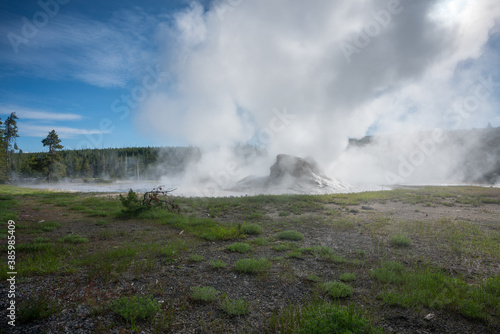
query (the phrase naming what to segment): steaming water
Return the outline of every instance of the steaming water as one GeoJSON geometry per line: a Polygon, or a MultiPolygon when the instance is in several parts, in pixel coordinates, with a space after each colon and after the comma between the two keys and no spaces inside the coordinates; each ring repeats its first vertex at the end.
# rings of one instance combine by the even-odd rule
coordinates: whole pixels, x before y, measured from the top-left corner
{"type": "MultiPolygon", "coordinates": [[[[91,183],[67,183],[45,184],[24,184],[19,186],[23,187],[59,191],[90,193],[97,192],[122,193],[127,192],[131,189],[137,192],[142,192],[149,191],[156,187],[162,185],[166,188],[178,188],[173,194],[177,196],[190,197],[218,197],[241,196],[249,196],[263,194],[270,194],[275,195],[291,193],[289,190],[283,189],[284,190],[277,189],[267,192],[253,192],[249,191],[245,192],[241,192],[221,190],[209,190],[202,186],[185,186],[180,184],[170,183],[163,181],[115,181],[117,182],[99,184],[91,183]]],[[[368,191],[373,191],[390,190],[394,187],[373,185],[351,187],[349,190],[340,190],[332,193],[352,193],[368,191]]],[[[311,191],[301,193],[318,194],[316,190],[311,189],[311,191]]]]}

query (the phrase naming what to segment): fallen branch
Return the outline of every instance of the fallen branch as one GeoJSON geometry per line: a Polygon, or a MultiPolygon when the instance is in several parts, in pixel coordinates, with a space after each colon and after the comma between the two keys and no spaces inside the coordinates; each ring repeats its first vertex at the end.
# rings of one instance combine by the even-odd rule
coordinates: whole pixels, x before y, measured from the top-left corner
{"type": "Polygon", "coordinates": [[[155,188],[151,191],[145,193],[143,198],[142,205],[155,206],[160,206],[166,208],[170,212],[175,212],[180,213],[181,210],[179,205],[175,203],[173,199],[170,198],[170,194],[177,189],[173,188],[166,189],[162,188],[165,186],[160,186],[155,188]]]}

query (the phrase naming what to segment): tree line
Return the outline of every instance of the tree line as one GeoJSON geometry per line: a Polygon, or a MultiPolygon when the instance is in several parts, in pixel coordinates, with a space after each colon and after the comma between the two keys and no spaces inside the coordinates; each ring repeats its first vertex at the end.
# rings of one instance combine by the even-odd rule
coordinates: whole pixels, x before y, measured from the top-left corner
{"type": "MultiPolygon", "coordinates": [[[[199,148],[194,146],[180,147],[139,147],[91,149],[63,150],[62,142],[55,130],[50,131],[45,139],[41,140],[43,146],[48,148],[48,152],[32,153],[24,153],[18,146],[16,141],[19,136],[17,122],[18,118],[15,113],[11,113],[4,122],[0,118],[0,183],[13,182],[53,182],[68,179],[78,179],[85,181],[94,179],[107,180],[132,179],[145,179],[149,180],[158,179],[164,175],[177,176],[184,172],[189,165],[199,161],[202,154],[199,148]]],[[[239,144],[234,147],[234,156],[244,162],[252,161],[256,156],[266,154],[262,148],[249,144],[239,144]]]]}
{"type": "Polygon", "coordinates": [[[42,141],[43,146],[48,148],[48,152],[32,153],[25,153],[18,148],[16,141],[18,137],[17,115],[13,113],[8,116],[4,122],[0,119],[0,183],[10,182],[43,181],[51,182],[66,179],[101,179],[105,180],[116,179],[156,179],[166,174],[175,175],[181,173],[192,162],[198,161],[202,155],[198,147],[138,147],[95,149],[65,150],[55,130],[50,131],[42,141]]]}
{"type": "Polygon", "coordinates": [[[11,168],[13,176],[10,180],[17,181],[59,181],[66,178],[71,179],[97,179],[106,180],[129,179],[157,179],[164,175],[177,175],[183,172],[189,163],[198,161],[201,155],[199,149],[195,147],[130,147],[124,148],[65,150],[57,152],[57,161],[50,157],[50,153],[16,153],[12,155],[11,168]],[[51,165],[46,163],[47,159],[51,161],[51,165]]]}

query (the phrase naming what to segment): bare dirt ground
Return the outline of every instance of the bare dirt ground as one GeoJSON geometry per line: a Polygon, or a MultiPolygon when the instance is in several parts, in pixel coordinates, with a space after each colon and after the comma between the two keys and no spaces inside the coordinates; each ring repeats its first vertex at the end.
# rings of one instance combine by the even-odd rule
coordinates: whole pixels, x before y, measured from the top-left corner
{"type": "MultiPolygon", "coordinates": [[[[236,240],[206,241],[165,224],[136,218],[95,217],[56,203],[41,202],[37,197],[24,196],[17,208],[18,219],[26,228],[19,230],[17,244],[29,243],[40,235],[53,241],[70,234],[87,237],[88,243],[74,246],[81,251],[69,251],[57,272],[19,275],[17,283],[17,299],[19,303],[35,296],[47,296],[58,305],[57,312],[46,318],[17,324],[15,328],[8,327],[3,319],[0,324],[0,333],[163,333],[240,333],[277,332],[269,326],[269,319],[291,305],[305,304],[313,298],[329,300],[308,277],[314,274],[324,281],[337,280],[339,275],[346,272],[355,273],[357,278],[349,284],[355,289],[352,297],[337,302],[341,304],[354,304],[386,333],[500,333],[498,314],[488,321],[474,320],[446,309],[436,309],[423,305],[413,308],[386,305],[376,298],[381,286],[370,274],[384,260],[397,260],[411,268],[421,263],[431,264],[474,285],[486,278],[500,274],[500,262],[493,252],[498,248],[493,244],[477,245],[458,234],[446,239],[448,234],[471,228],[482,237],[500,235],[500,203],[460,203],[459,199],[466,195],[459,190],[457,195],[431,202],[424,200],[416,202],[374,198],[348,204],[336,199],[328,200],[310,208],[303,208],[297,213],[290,212],[288,207],[278,204],[259,204],[260,216],[245,219],[249,223],[256,223],[263,227],[263,235],[246,237],[238,241],[252,244],[252,252],[245,254],[230,252],[225,248],[236,240]],[[189,246],[170,262],[159,256],[134,257],[133,261],[150,261],[140,270],[129,269],[107,276],[91,274],[91,266],[74,265],[95,253],[135,244],[152,244],[171,240],[185,243],[189,246]],[[110,302],[120,296],[149,295],[162,304],[162,315],[131,326],[109,308],[110,302]],[[250,306],[250,313],[242,316],[230,316],[221,309],[221,299],[210,304],[191,300],[189,293],[192,286],[212,286],[230,299],[244,298],[250,306]],[[234,271],[234,265],[239,258],[264,258],[271,259],[272,267],[267,271],[256,276],[234,271]],[[333,261],[300,253],[295,257],[292,251],[315,246],[327,246],[346,261],[333,261]],[[304,240],[290,243],[290,251],[278,252],[274,247],[286,243],[275,238],[276,232],[295,229],[304,235],[304,240]],[[402,248],[391,245],[390,236],[403,233],[412,239],[411,246],[402,248]],[[43,221],[60,223],[60,228],[42,233],[28,233],[43,221]],[[226,268],[212,269],[208,260],[220,260],[227,264],[226,268]],[[190,255],[202,255],[203,261],[192,261],[190,255]],[[429,320],[424,319],[429,313],[435,315],[429,320]],[[448,224],[455,228],[442,227],[448,224]]],[[[223,224],[241,222],[245,216],[236,206],[217,214],[215,219],[223,224]]],[[[192,207],[190,214],[201,216],[215,216],[203,206],[192,207]]],[[[486,190],[490,199],[500,197],[500,189],[486,190]]],[[[2,296],[6,296],[6,285],[2,283],[2,296]]],[[[0,307],[6,309],[7,303],[3,298],[0,307]]],[[[191,206],[186,199],[182,207],[191,206]]],[[[22,252],[18,261],[24,261],[22,252]]]]}

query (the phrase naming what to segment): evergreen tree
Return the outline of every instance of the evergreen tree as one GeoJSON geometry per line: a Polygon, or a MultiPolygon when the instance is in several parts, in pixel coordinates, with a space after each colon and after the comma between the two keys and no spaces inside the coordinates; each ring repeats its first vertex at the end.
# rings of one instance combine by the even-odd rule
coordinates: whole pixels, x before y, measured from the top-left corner
{"type": "Polygon", "coordinates": [[[9,115],[5,121],[5,129],[4,133],[5,147],[5,152],[7,159],[7,164],[9,164],[10,158],[10,154],[17,149],[16,138],[18,138],[18,129],[17,122],[18,116],[17,118],[15,111],[9,115]]]}
{"type": "Polygon", "coordinates": [[[1,126],[3,124],[1,120],[0,121],[0,183],[5,183],[8,179],[7,166],[6,145],[4,133],[4,130],[1,126]]]}
{"type": "Polygon", "coordinates": [[[42,140],[42,144],[49,147],[49,151],[45,158],[46,162],[45,165],[47,169],[47,176],[48,182],[55,180],[62,176],[65,176],[65,166],[60,163],[60,157],[59,152],[63,147],[60,143],[61,141],[58,136],[54,129],[52,130],[45,139],[42,140]]]}

